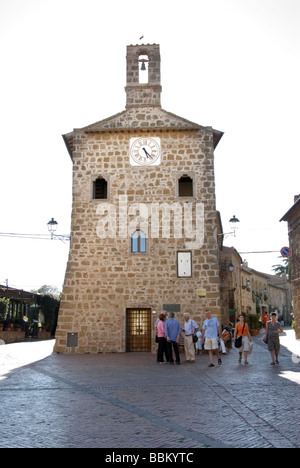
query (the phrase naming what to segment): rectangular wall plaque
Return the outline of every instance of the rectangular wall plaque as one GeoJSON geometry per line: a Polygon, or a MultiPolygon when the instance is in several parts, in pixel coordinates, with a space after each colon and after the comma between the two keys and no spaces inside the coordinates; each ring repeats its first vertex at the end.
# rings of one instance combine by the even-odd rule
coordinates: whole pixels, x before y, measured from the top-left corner
{"type": "Polygon", "coordinates": [[[177,312],[181,312],[181,305],[179,304],[163,304],[163,310],[167,311],[168,312],[172,312],[176,313],[177,312]]]}

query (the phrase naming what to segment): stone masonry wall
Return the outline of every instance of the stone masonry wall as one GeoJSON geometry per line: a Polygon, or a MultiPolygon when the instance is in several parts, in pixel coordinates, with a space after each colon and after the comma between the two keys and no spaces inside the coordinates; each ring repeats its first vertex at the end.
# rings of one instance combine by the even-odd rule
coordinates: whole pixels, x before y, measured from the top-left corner
{"type": "MultiPolygon", "coordinates": [[[[126,307],[150,308],[160,313],[164,304],[181,304],[181,313],[175,315],[183,325],[183,312],[190,312],[195,320],[202,326],[205,308],[210,308],[214,316],[221,317],[215,201],[213,144],[212,130],[180,130],[172,129],[160,130],[112,130],[90,133],[77,130],[74,135],[73,172],[73,197],[71,243],[56,335],[55,352],[97,353],[102,352],[126,352],[126,307]],[[186,173],[191,174],[195,184],[195,197],[188,200],[195,207],[197,203],[203,203],[205,219],[204,246],[192,251],[193,273],[192,278],[177,278],[177,251],[186,250],[186,238],[172,238],[173,226],[171,222],[171,238],[148,238],[146,254],[130,254],[130,232],[126,238],[120,238],[119,233],[113,238],[100,239],[97,234],[97,227],[100,219],[99,206],[104,203],[111,203],[118,215],[120,197],[127,197],[128,208],[134,203],[180,203],[183,207],[187,200],[177,198],[178,177],[186,173]],[[142,135],[161,138],[162,162],[158,167],[131,167],[129,160],[129,139],[142,135]],[[104,177],[109,183],[109,200],[92,200],[92,182],[98,177],[104,177]],[[76,349],[66,347],[66,333],[78,333],[78,345],[76,349]],[[206,289],[206,297],[199,297],[196,292],[198,288],[206,289]]],[[[154,347],[155,330],[153,318],[152,342],[154,347]]]]}
{"type": "Polygon", "coordinates": [[[300,206],[298,205],[294,210],[289,223],[289,236],[290,246],[292,250],[291,264],[292,282],[293,306],[295,321],[295,328],[296,338],[300,340],[300,221],[300,206]]]}

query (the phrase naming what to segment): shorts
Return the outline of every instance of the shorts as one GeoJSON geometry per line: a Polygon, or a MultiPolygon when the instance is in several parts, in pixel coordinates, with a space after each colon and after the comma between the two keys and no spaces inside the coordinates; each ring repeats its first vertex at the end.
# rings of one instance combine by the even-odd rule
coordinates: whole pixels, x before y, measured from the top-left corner
{"type": "Polygon", "coordinates": [[[205,350],[215,350],[219,348],[218,341],[218,339],[216,338],[205,338],[205,344],[204,346],[205,350]]]}

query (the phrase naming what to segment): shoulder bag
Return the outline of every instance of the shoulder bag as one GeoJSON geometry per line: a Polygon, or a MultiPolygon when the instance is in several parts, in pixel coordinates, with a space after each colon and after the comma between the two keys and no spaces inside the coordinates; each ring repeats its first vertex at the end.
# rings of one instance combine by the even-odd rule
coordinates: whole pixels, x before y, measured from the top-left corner
{"type": "MultiPolygon", "coordinates": [[[[235,343],[235,347],[237,348],[241,348],[242,346],[242,340],[243,336],[239,336],[240,337],[236,338],[235,343]]],[[[242,332],[242,335],[243,335],[244,330],[245,326],[245,324],[244,324],[242,332]]]]}

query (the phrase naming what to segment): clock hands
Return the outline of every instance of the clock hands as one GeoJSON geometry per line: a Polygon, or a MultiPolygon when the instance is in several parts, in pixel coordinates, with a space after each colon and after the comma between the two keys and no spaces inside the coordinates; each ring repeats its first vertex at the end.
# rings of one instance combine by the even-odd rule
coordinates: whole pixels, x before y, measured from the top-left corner
{"type": "Polygon", "coordinates": [[[146,149],[147,148],[142,147],[144,148],[142,148],[145,153],[147,158],[149,158],[153,159],[153,158],[148,152],[146,149]]]}

